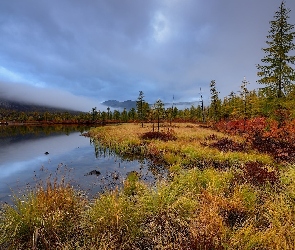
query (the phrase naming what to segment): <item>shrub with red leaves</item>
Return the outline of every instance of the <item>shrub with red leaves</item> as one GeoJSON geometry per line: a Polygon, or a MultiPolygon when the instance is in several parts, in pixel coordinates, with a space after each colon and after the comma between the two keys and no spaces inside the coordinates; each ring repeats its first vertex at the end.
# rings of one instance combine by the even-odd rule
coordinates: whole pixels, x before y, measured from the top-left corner
{"type": "Polygon", "coordinates": [[[242,119],[237,120],[225,121],[224,120],[214,124],[214,126],[218,131],[225,132],[231,134],[246,134],[244,133],[251,135],[256,132],[259,131],[264,131],[267,127],[271,127],[276,126],[275,121],[269,122],[266,118],[262,117],[259,117],[255,118],[246,120],[242,119]]]}
{"type": "Polygon", "coordinates": [[[269,154],[270,155],[276,160],[279,162],[285,161],[286,162],[294,162],[295,156],[295,142],[287,138],[278,138],[267,136],[261,135],[260,133],[256,133],[251,140],[252,146],[254,148],[260,152],[269,154]]]}
{"type": "Polygon", "coordinates": [[[273,185],[279,184],[279,175],[277,171],[270,171],[265,167],[263,163],[257,162],[247,162],[249,163],[245,163],[243,170],[243,174],[237,177],[240,179],[250,183],[253,185],[258,186],[262,186],[266,184],[267,183],[269,183],[273,185]]]}
{"type": "Polygon", "coordinates": [[[173,130],[168,130],[167,132],[161,131],[162,132],[157,131],[153,132],[148,132],[144,133],[141,137],[141,139],[147,140],[152,139],[156,139],[164,141],[175,140],[177,139],[173,130]]]}
{"type": "MultiPolygon", "coordinates": [[[[291,121],[286,121],[279,126],[279,124],[277,121],[258,117],[259,118],[248,119],[250,120],[221,121],[215,124],[215,128],[220,131],[230,134],[242,134],[247,139],[248,145],[262,153],[268,154],[274,158],[277,162],[288,162],[295,163],[295,120],[291,121]]],[[[228,147],[230,152],[231,143],[224,140],[212,146],[219,148],[223,151],[226,151],[228,147]]]]}
{"type": "Polygon", "coordinates": [[[232,140],[226,137],[227,138],[222,138],[219,140],[215,142],[210,144],[210,147],[216,148],[220,150],[220,151],[227,152],[231,151],[234,152],[234,151],[241,152],[246,150],[246,144],[242,143],[235,142],[232,140]]]}

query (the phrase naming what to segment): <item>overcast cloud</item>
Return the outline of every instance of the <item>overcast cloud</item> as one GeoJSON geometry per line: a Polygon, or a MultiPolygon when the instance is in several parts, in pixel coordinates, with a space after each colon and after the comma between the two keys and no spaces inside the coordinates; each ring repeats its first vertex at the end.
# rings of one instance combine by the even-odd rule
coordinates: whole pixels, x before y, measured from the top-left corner
{"type": "MultiPolygon", "coordinates": [[[[90,111],[95,106],[102,109],[100,103],[106,100],[115,99],[119,101],[136,100],[141,89],[144,93],[146,101],[153,103],[159,98],[166,102],[171,102],[174,94],[176,101],[195,101],[199,99],[200,87],[207,100],[210,95],[209,87],[210,81],[214,79],[221,96],[226,96],[232,91],[238,92],[244,76],[250,82],[249,89],[257,88],[256,66],[264,55],[262,48],[266,47],[265,41],[270,27],[269,24],[282,1],[276,0],[90,0],[85,1],[77,0],[28,0],[24,1],[14,0],[2,0],[0,6],[0,95],[20,100],[54,105],[86,111],[90,111]]],[[[295,0],[286,0],[286,6],[291,9],[289,22],[295,25],[295,0]]]]}

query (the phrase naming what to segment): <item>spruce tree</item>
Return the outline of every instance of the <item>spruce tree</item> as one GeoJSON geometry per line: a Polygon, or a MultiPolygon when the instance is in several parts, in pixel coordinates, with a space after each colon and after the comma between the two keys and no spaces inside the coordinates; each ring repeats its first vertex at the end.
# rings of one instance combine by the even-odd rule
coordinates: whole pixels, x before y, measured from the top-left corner
{"type": "Polygon", "coordinates": [[[215,80],[212,80],[210,84],[211,99],[210,112],[211,113],[210,115],[215,121],[216,123],[220,118],[220,112],[221,102],[218,95],[219,93],[216,88],[216,84],[215,80]]]}
{"type": "Polygon", "coordinates": [[[163,116],[164,116],[165,112],[164,103],[159,99],[155,102],[154,107],[157,120],[158,128],[158,133],[160,129],[160,121],[163,116]]]}
{"type": "Polygon", "coordinates": [[[247,88],[247,86],[249,83],[244,76],[244,80],[242,82],[241,87],[240,96],[242,100],[243,105],[242,110],[244,120],[246,120],[247,116],[247,103],[248,105],[247,101],[249,92],[247,88]]]}
{"type": "Polygon", "coordinates": [[[138,116],[142,124],[142,128],[143,127],[144,113],[144,96],[143,91],[139,91],[139,96],[136,102],[136,105],[138,116]]]}
{"type": "Polygon", "coordinates": [[[290,10],[285,7],[285,3],[283,0],[278,11],[275,12],[274,19],[273,21],[270,21],[270,29],[268,37],[267,35],[268,41],[267,42],[268,47],[262,49],[266,54],[264,58],[261,61],[266,65],[257,65],[259,79],[258,83],[266,85],[263,89],[264,93],[269,97],[274,97],[279,98],[283,97],[291,91],[293,86],[293,83],[295,79],[295,72],[291,65],[295,63],[295,56],[290,55],[290,52],[295,49],[293,41],[295,34],[293,31],[294,25],[288,23],[288,21],[290,10]]]}

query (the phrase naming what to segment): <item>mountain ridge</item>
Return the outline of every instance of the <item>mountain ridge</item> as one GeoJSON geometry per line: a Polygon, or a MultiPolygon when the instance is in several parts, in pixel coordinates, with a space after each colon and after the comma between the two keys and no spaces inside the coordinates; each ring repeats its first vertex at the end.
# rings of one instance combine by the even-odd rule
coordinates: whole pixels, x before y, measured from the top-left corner
{"type": "MultiPolygon", "coordinates": [[[[108,100],[101,103],[101,104],[107,107],[114,108],[119,108],[123,109],[125,108],[128,110],[135,108],[136,110],[136,101],[129,100],[121,102],[116,100],[108,100]]],[[[186,108],[187,107],[191,107],[192,105],[197,106],[198,106],[200,102],[198,101],[194,101],[196,102],[185,102],[169,103],[165,103],[163,104],[167,107],[168,106],[180,107],[181,106],[186,108]]],[[[149,104],[150,106],[153,104],[149,104]]]]}

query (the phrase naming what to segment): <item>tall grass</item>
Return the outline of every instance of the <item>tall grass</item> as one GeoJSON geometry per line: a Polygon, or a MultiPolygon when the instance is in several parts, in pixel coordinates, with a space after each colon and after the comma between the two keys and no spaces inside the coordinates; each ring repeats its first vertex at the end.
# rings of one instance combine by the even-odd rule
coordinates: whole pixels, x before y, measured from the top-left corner
{"type": "Polygon", "coordinates": [[[123,188],[104,193],[94,200],[86,200],[80,197],[78,193],[66,184],[48,183],[46,187],[33,191],[23,200],[16,198],[13,206],[5,205],[1,213],[0,227],[1,231],[0,238],[2,248],[11,249],[182,249],[292,249],[295,241],[295,204],[292,194],[294,190],[294,182],[292,176],[295,169],[290,167],[282,176],[281,188],[276,188],[269,186],[253,186],[249,183],[241,184],[235,181],[235,170],[221,171],[214,169],[182,171],[170,181],[160,181],[154,186],[149,186],[140,181],[135,175],[128,177],[124,182],[123,188]]]}
{"type": "Polygon", "coordinates": [[[67,241],[73,237],[79,229],[78,226],[82,212],[85,208],[85,201],[67,184],[62,179],[59,183],[56,180],[52,181],[49,179],[44,187],[43,183],[39,183],[35,190],[31,190],[25,196],[19,197],[14,196],[14,206],[6,205],[2,208],[0,230],[1,228],[0,238],[0,242],[9,249],[14,249],[18,248],[23,249],[51,249],[58,246],[62,242],[67,241]]]}

